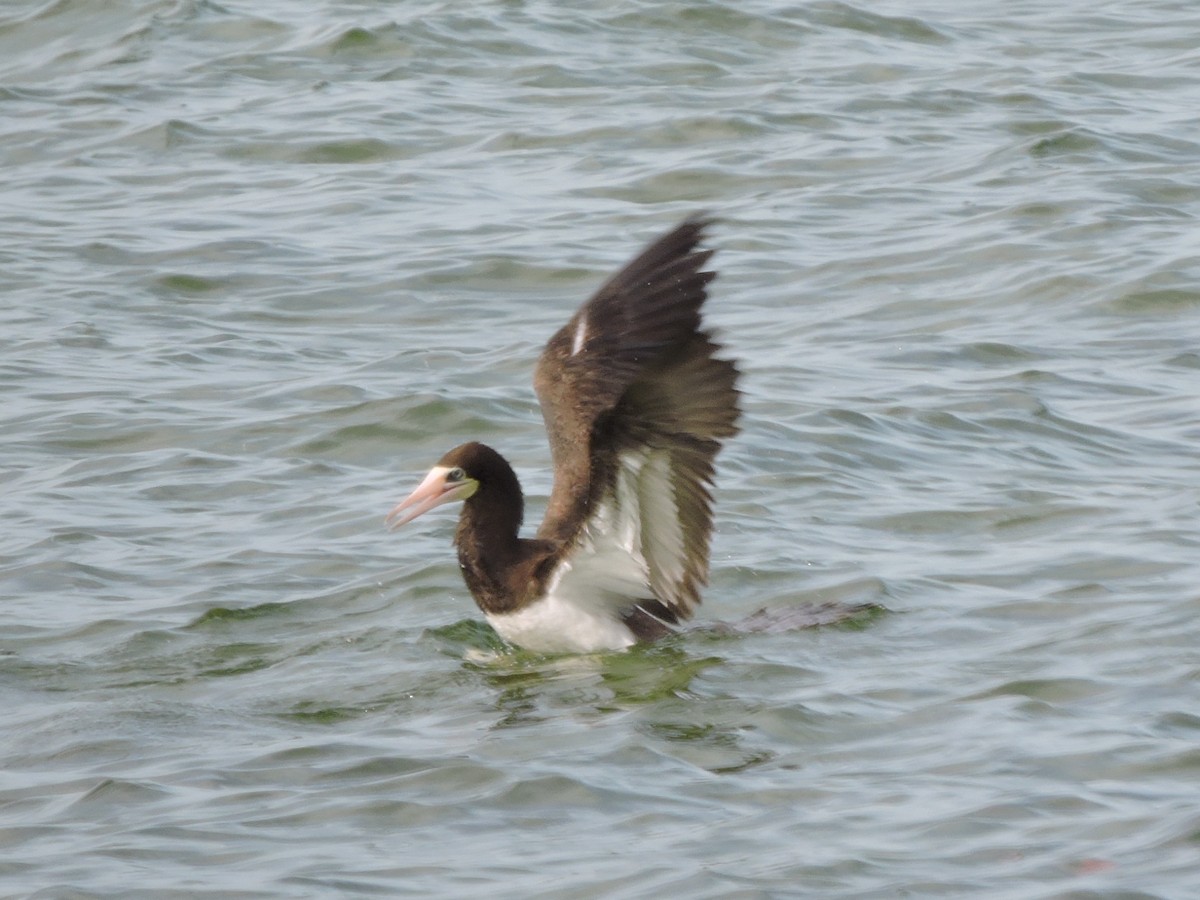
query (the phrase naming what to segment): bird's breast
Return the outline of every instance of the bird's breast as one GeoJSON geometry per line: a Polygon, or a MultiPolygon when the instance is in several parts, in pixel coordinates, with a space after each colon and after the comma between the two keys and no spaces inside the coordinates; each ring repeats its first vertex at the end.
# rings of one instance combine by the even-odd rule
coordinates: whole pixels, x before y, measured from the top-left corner
{"type": "Polygon", "coordinates": [[[513,612],[486,613],[487,620],[503,639],[526,650],[542,653],[590,653],[625,649],[637,642],[630,629],[609,609],[590,609],[550,592],[513,612]]]}

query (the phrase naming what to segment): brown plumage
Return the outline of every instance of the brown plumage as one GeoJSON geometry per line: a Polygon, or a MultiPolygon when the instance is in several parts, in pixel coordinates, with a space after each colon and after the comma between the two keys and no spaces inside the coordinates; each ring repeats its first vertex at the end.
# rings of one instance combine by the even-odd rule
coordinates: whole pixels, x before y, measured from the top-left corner
{"type": "Polygon", "coordinates": [[[693,613],[708,573],[714,463],[722,441],[737,433],[737,370],[701,326],[701,308],[714,273],[703,269],[713,252],[696,250],[708,221],[693,217],[656,241],[598,290],[549,341],[536,368],[535,384],[547,429],[554,468],[554,484],[543,522],[532,540],[519,538],[524,502],[515,474],[502,456],[483,444],[467,443],[447,453],[413,495],[398,505],[390,518],[399,526],[443,501],[465,500],[455,540],[464,577],[476,601],[499,632],[514,643],[540,650],[588,650],[612,648],[659,637],[693,613]]]}

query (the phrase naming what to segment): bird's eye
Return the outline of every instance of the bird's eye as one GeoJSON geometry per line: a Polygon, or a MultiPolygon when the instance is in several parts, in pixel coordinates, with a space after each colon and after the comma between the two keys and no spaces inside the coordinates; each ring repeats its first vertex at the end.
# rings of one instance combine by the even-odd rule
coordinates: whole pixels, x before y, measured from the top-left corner
{"type": "Polygon", "coordinates": [[[466,476],[465,471],[460,467],[454,467],[448,471],[445,477],[447,481],[454,482],[462,481],[466,476]]]}

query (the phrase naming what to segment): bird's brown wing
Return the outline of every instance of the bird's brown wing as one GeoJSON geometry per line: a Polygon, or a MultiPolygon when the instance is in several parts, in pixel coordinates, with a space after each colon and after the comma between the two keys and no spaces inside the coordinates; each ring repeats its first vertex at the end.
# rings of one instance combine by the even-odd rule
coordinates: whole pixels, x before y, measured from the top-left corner
{"type": "Polygon", "coordinates": [[[707,221],[693,217],[656,241],[603,286],[548,343],[536,369],[535,384],[546,423],[555,469],[554,487],[538,537],[560,546],[563,555],[603,546],[606,559],[616,546],[624,547],[643,572],[642,583],[663,606],[650,611],[670,621],[690,616],[707,573],[713,464],[721,440],[735,434],[738,414],[735,364],[716,357],[719,348],[701,328],[701,308],[714,273],[702,270],[713,252],[697,250],[707,221]]]}

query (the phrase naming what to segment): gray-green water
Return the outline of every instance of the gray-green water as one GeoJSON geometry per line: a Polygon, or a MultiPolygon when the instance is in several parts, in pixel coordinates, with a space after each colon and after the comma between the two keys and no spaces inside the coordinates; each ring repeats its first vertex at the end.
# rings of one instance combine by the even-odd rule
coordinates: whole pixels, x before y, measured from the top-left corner
{"type": "Polygon", "coordinates": [[[1194,2],[717,2],[114,2],[5,0],[0,18],[0,896],[71,897],[1197,897],[1200,889],[1200,13],[1194,2]],[[626,656],[547,659],[503,652],[466,597],[451,553],[449,512],[388,536],[382,516],[448,446],[484,438],[515,461],[538,516],[549,484],[543,434],[529,381],[539,346],[610,269],[678,218],[704,208],[721,217],[712,319],[745,367],[745,432],[723,455],[713,576],[701,623],[825,603],[881,603],[890,611],[847,627],[737,637],[699,632],[626,656]]]}

